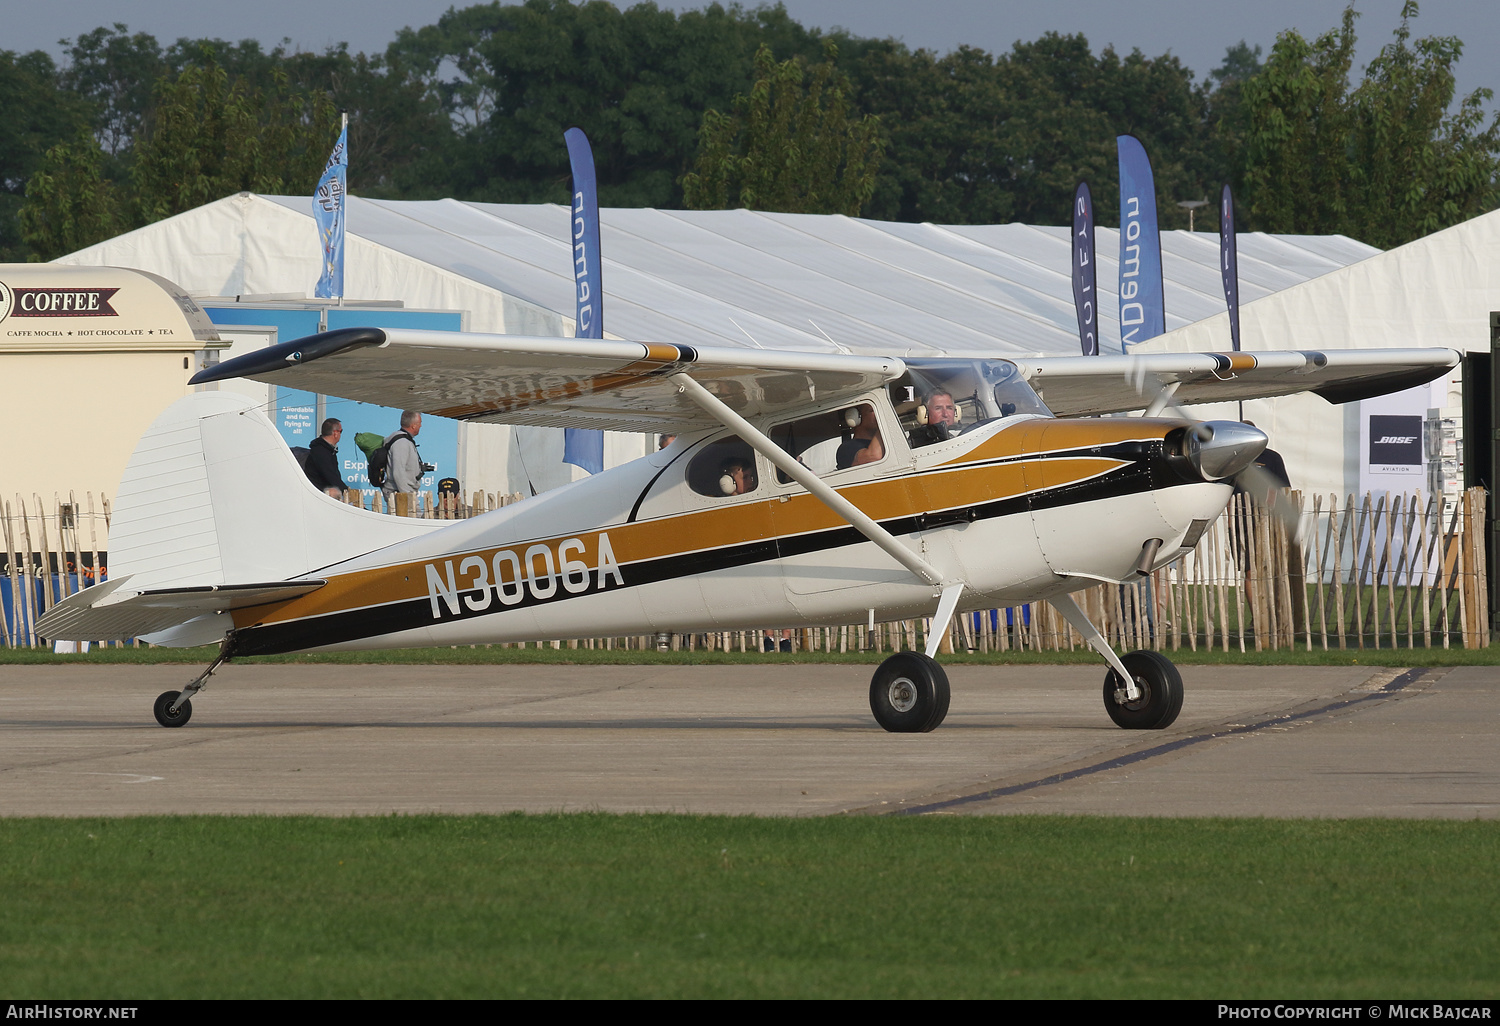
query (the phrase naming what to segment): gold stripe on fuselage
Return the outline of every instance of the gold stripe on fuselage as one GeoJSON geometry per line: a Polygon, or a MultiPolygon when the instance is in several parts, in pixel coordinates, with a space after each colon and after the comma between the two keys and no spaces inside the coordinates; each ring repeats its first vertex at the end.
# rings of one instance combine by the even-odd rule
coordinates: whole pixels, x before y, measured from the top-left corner
{"type": "MultiPolygon", "coordinates": [[[[437,553],[417,561],[330,575],[324,588],[285,602],[234,611],[235,628],[281,622],[430,597],[426,566],[453,563],[460,586],[474,578],[457,572],[462,561],[476,556],[493,568],[496,554],[508,550],[523,560],[531,546],[547,545],[559,567],[558,546],[575,538],[583,545],[571,554],[594,571],[600,565],[599,536],[607,533],[615,561],[622,567],[657,559],[848,526],[816,497],[804,492],[783,497],[779,495],[631,523],[622,523],[544,538],[518,539],[511,543],[455,553],[437,553]]],[[[942,509],[961,508],[1088,480],[1126,464],[1118,459],[1092,456],[1029,459],[984,466],[997,458],[1021,457],[1024,439],[1003,436],[1035,435],[1034,442],[1043,438],[1031,425],[1068,426],[1064,431],[1045,431],[1045,442],[1054,452],[1066,445],[1077,448],[1153,437],[1152,426],[1101,421],[1074,424],[1058,421],[1035,421],[1000,432],[962,456],[927,470],[837,488],[841,494],[876,521],[888,521],[942,509]]],[[[1156,438],[1175,425],[1163,424],[1156,438]]]]}

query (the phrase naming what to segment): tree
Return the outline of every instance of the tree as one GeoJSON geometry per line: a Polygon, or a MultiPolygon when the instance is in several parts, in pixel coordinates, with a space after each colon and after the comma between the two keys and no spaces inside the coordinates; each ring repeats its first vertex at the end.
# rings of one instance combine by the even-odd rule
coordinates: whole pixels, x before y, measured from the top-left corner
{"type": "Polygon", "coordinates": [[[454,133],[444,165],[428,187],[459,197],[507,202],[568,202],[569,167],[562,132],[575,125],[587,132],[593,152],[603,205],[681,207],[681,178],[692,168],[703,111],[724,108],[751,84],[754,52],[762,42],[787,55],[818,56],[821,38],[790,19],[781,5],[748,10],[716,4],[679,14],[645,2],[623,9],[611,3],[528,0],[523,4],[492,3],[448,12],[434,25],[402,32],[386,54],[420,75],[452,121],[454,133]]]}
{"type": "MultiPolygon", "coordinates": [[[[880,116],[889,140],[870,214],[893,219],[988,224],[1012,220],[1043,224],[1068,224],[1073,190],[1080,178],[1089,180],[1096,196],[1108,196],[1117,182],[1116,135],[1128,132],[1140,137],[1152,155],[1158,189],[1164,200],[1201,197],[1211,192],[1228,169],[1205,126],[1208,90],[1194,86],[1192,73],[1170,55],[1150,59],[1137,51],[1121,57],[1111,47],[1094,56],[1085,36],[1050,33],[998,57],[964,46],[940,58],[922,50],[911,54],[897,44],[868,48],[852,70],[862,109],[880,116]]],[[[1168,201],[1159,208],[1163,227],[1187,226],[1187,215],[1168,201]]],[[[1100,204],[1100,223],[1111,223],[1112,204],[1100,204]]]]}
{"type": "Polygon", "coordinates": [[[89,134],[73,142],[60,144],[48,150],[41,166],[26,184],[26,204],[19,210],[20,234],[34,254],[42,260],[50,260],[109,238],[124,228],[114,187],[103,175],[104,156],[96,140],[89,134]]]}
{"type": "Polygon", "coordinates": [[[112,28],[98,27],[73,41],[62,40],[69,57],[68,65],[59,77],[61,85],[93,107],[94,132],[102,150],[110,156],[118,156],[138,134],[149,107],[154,83],[168,68],[156,38],[146,33],[129,34],[127,25],[116,22],[112,28]]]}
{"type": "Polygon", "coordinates": [[[808,75],[796,58],[777,64],[769,47],[761,46],[755,57],[755,80],[748,95],[736,96],[730,115],[711,110],[704,114],[696,169],[683,178],[684,197],[692,209],[721,209],[736,207],[799,213],[841,213],[854,217],[875,191],[875,170],[882,152],[877,118],[857,116],[851,107],[848,80],[836,70],[837,45],[829,41],[825,47],[825,60],[808,75]]]}
{"type": "Polygon", "coordinates": [[[1254,225],[1260,230],[1316,234],[1343,233],[1381,247],[1399,245],[1493,207],[1500,164],[1500,116],[1485,126],[1481,107],[1491,91],[1478,89],[1449,114],[1454,92],[1453,68],[1462,53],[1462,42],[1452,37],[1427,38],[1409,46],[1409,20],[1419,13],[1415,0],[1407,0],[1395,38],[1368,67],[1363,82],[1350,92],[1349,73],[1355,40],[1353,7],[1345,10],[1341,26],[1309,44],[1296,32],[1281,33],[1263,70],[1244,85],[1246,129],[1242,196],[1254,225]]]}
{"type": "Polygon", "coordinates": [[[1013,220],[1015,204],[1009,173],[1002,167],[1006,150],[1002,138],[1010,112],[1010,100],[993,57],[984,51],[964,46],[940,59],[928,50],[912,51],[893,41],[868,49],[851,69],[862,109],[878,115],[884,154],[878,166],[874,192],[865,210],[868,216],[891,220],[949,223],[993,223],[1013,220]]]}
{"type": "Polygon", "coordinates": [[[151,223],[238,191],[311,193],[336,139],[336,111],[326,95],[293,92],[283,69],[275,68],[270,89],[252,89],[243,78],[232,80],[209,52],[201,63],[159,81],[155,93],[155,108],[147,123],[146,135],[137,145],[132,173],[138,222],[151,223]]]}
{"type": "Polygon", "coordinates": [[[351,166],[351,189],[362,195],[387,197],[435,195],[449,179],[443,161],[454,140],[452,127],[420,75],[397,56],[351,55],[342,43],[320,54],[302,52],[281,56],[281,64],[294,88],[306,93],[325,93],[337,108],[348,113],[351,166]]]}
{"type": "Polygon", "coordinates": [[[1351,6],[1344,11],[1342,28],[1329,31],[1310,43],[1294,30],[1280,33],[1262,72],[1244,84],[1243,98],[1247,121],[1242,198],[1251,222],[1262,231],[1313,234],[1343,231],[1349,206],[1351,121],[1347,91],[1355,39],[1353,30],[1356,13],[1351,6]]]}
{"type": "Polygon", "coordinates": [[[6,112],[0,119],[0,260],[25,260],[29,253],[21,237],[17,215],[24,202],[26,183],[42,164],[47,151],[58,144],[77,138],[90,127],[85,105],[58,87],[56,66],[48,55],[38,50],[21,56],[9,51],[0,51],[0,109],[6,112]]]}
{"type": "Polygon", "coordinates": [[[1496,174],[1500,167],[1500,116],[1485,127],[1482,103],[1493,95],[1487,88],[1466,96],[1455,113],[1448,114],[1455,91],[1454,67],[1462,54],[1462,44],[1456,37],[1429,37],[1409,46],[1409,19],[1418,15],[1416,0],[1406,0],[1394,42],[1387,44],[1367,68],[1365,78],[1351,99],[1356,140],[1354,158],[1358,205],[1348,211],[1352,233],[1383,249],[1452,225],[1493,207],[1496,196],[1496,174]]]}

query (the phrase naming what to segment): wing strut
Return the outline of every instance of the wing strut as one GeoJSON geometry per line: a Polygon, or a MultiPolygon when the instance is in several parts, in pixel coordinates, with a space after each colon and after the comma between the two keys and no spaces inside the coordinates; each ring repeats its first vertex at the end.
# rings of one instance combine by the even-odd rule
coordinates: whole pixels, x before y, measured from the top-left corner
{"type": "Polygon", "coordinates": [[[686,373],[680,372],[669,377],[691,400],[726,427],[732,429],[747,443],[872,542],[884,550],[923,581],[937,588],[942,588],[945,582],[941,573],[814,474],[779,446],[722,402],[686,373]]]}

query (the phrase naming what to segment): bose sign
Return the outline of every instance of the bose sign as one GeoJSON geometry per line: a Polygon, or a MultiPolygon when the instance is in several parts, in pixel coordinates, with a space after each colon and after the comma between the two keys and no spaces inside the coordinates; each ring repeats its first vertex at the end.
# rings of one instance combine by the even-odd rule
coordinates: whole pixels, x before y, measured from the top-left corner
{"type": "Polygon", "coordinates": [[[1369,419],[1369,445],[1368,460],[1371,467],[1420,467],[1422,463],[1422,446],[1421,441],[1422,417],[1414,416],[1371,415],[1369,419]]]}

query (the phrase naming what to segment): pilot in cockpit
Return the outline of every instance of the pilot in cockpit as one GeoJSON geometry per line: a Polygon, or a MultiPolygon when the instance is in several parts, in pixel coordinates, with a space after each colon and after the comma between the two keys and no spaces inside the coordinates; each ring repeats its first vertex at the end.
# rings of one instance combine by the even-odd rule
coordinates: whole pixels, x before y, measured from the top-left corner
{"type": "Polygon", "coordinates": [[[935,389],[923,401],[926,413],[926,423],[918,425],[908,433],[909,444],[914,448],[946,441],[957,432],[958,408],[951,393],[945,390],[935,389]]]}

